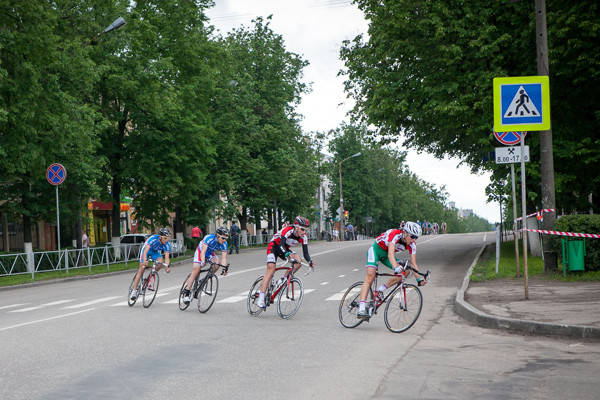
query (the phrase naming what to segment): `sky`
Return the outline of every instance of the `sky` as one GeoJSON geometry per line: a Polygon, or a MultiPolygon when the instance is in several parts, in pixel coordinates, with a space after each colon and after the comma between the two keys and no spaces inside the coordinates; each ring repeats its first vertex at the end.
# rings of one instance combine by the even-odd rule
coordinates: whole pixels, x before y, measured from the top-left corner
{"type": "MultiPolygon", "coordinates": [[[[350,122],[347,113],[355,103],[345,95],[343,84],[345,77],[337,76],[339,71],[345,67],[339,57],[339,50],[344,40],[351,40],[359,34],[367,34],[368,24],[362,12],[348,0],[215,0],[216,6],[206,11],[211,23],[223,35],[243,25],[249,27],[257,16],[265,17],[272,15],[270,26],[273,31],[283,37],[287,50],[300,55],[311,64],[304,71],[304,82],[311,84],[312,91],[303,96],[297,112],[305,117],[300,123],[305,132],[319,131],[324,132],[337,128],[342,122],[350,122]]],[[[466,166],[457,167],[461,160],[454,158],[439,160],[431,155],[399,147],[408,151],[407,160],[410,171],[423,180],[445,189],[448,194],[448,202],[455,202],[458,209],[472,209],[474,213],[492,223],[499,220],[500,212],[498,202],[486,203],[485,187],[490,183],[490,173],[474,176],[466,166]]]]}

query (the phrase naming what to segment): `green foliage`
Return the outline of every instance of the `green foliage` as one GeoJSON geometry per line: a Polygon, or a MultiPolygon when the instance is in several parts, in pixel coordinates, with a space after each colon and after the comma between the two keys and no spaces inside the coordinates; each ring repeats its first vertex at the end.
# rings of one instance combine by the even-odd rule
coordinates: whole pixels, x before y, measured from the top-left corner
{"type": "MultiPolygon", "coordinates": [[[[493,170],[493,181],[504,182],[508,172],[508,166],[483,161],[482,156],[497,145],[493,136],[491,123],[493,116],[492,82],[495,77],[537,75],[534,1],[501,0],[491,8],[488,2],[396,0],[389,1],[357,0],[357,4],[370,22],[368,37],[358,36],[353,40],[344,42],[341,52],[347,70],[340,72],[347,76],[346,90],[356,102],[355,117],[377,127],[376,138],[385,142],[403,140],[403,144],[441,157],[447,155],[461,158],[475,170],[493,170]]],[[[600,90],[600,54],[596,51],[600,32],[600,6],[593,0],[570,2],[546,0],[556,196],[558,208],[568,211],[593,209],[597,211],[600,197],[600,175],[595,167],[600,159],[600,114],[597,102],[591,101],[600,90]],[[588,194],[592,194],[593,204],[588,203],[588,194]]],[[[526,135],[532,161],[527,166],[529,208],[540,204],[540,167],[539,133],[526,135]]],[[[502,190],[502,186],[496,186],[493,191],[502,190]]],[[[491,197],[501,194],[490,192],[491,197]]]]}
{"type": "MultiPolygon", "coordinates": [[[[488,245],[475,266],[470,277],[471,282],[481,282],[487,280],[499,279],[506,278],[523,279],[523,267],[524,263],[522,251],[522,245],[519,249],[520,278],[516,278],[516,265],[514,241],[506,241],[501,243],[500,252],[501,252],[498,267],[498,273],[496,273],[496,255],[495,244],[488,245]]],[[[544,274],[544,265],[541,257],[534,257],[528,252],[528,276],[538,276],[544,274]]]]}
{"type": "MultiPolygon", "coordinates": [[[[600,215],[569,215],[561,217],[555,222],[554,230],[562,232],[567,232],[593,234],[600,234],[600,215]]],[[[589,271],[600,271],[600,239],[588,238],[585,241],[585,254],[584,261],[585,269],[589,271]]],[[[562,240],[566,237],[560,236],[551,236],[550,238],[553,248],[557,255],[562,255],[562,240]]],[[[584,240],[581,238],[570,238],[567,240],[584,240]]]]}
{"type": "Polygon", "coordinates": [[[373,235],[399,225],[401,221],[437,222],[440,226],[443,221],[447,222],[449,232],[457,233],[462,232],[489,231],[492,225],[479,217],[473,216],[466,219],[459,219],[456,210],[449,210],[444,205],[448,196],[444,187],[438,188],[418,178],[405,164],[405,152],[390,149],[370,143],[367,139],[371,133],[365,126],[344,125],[330,133],[329,151],[335,155],[327,170],[332,195],[329,199],[329,215],[336,216],[339,205],[339,161],[345,160],[342,164],[342,183],[344,202],[344,209],[350,211],[350,222],[359,228],[366,228],[365,217],[372,217],[373,223],[369,225],[370,234],[373,235]],[[361,156],[348,158],[360,151],[361,156]]]}

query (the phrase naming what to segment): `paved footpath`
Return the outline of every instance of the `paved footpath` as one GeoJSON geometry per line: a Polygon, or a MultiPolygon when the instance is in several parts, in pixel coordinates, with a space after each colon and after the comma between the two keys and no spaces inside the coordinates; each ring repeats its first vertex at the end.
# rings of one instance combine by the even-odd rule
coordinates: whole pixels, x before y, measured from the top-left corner
{"type": "Polygon", "coordinates": [[[561,282],[535,277],[529,279],[528,299],[525,299],[524,279],[507,279],[473,283],[469,279],[473,268],[481,252],[472,264],[456,297],[454,308],[460,316],[481,327],[525,332],[529,333],[577,338],[584,340],[600,340],[600,282],[561,282]]]}

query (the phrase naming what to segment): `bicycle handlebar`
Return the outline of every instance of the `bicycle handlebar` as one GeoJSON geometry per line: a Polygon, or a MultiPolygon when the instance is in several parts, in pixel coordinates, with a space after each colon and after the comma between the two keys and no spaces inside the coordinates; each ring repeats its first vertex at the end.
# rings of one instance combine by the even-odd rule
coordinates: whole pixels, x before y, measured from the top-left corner
{"type": "MultiPolygon", "coordinates": [[[[288,257],[288,258],[284,264],[280,265],[280,268],[283,267],[285,267],[287,263],[293,264],[301,264],[299,265],[304,266],[309,267],[309,270],[303,275],[306,276],[312,272],[313,272],[314,268],[309,264],[305,263],[301,261],[298,261],[295,259],[288,257]]],[[[291,266],[287,268],[294,268],[291,266]]]]}

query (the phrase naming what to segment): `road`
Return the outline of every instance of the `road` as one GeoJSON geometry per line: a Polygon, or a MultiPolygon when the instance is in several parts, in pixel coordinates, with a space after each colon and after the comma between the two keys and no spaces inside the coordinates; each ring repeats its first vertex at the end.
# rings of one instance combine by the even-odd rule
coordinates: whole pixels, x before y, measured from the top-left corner
{"type": "Polygon", "coordinates": [[[217,301],[207,314],[199,314],[194,305],[182,313],[177,306],[178,289],[191,268],[190,262],[175,266],[169,275],[162,272],[158,297],[148,310],[139,303],[128,308],[125,295],[133,272],[97,278],[0,291],[0,349],[2,364],[0,395],[2,399],[69,399],[184,398],[195,395],[205,398],[365,399],[369,398],[482,399],[597,399],[600,392],[600,344],[515,334],[476,328],[452,312],[453,301],[469,266],[483,244],[494,240],[493,234],[423,236],[418,242],[418,261],[421,269],[432,269],[434,280],[423,289],[425,307],[417,323],[405,333],[393,334],[387,330],[381,313],[353,330],[342,327],[337,318],[339,299],[349,285],[363,279],[366,250],[371,242],[311,243],[310,252],[318,263],[315,272],[305,277],[300,270],[306,293],[300,311],[290,320],[279,319],[274,306],[255,318],[246,313],[246,293],[255,279],[264,273],[265,250],[249,250],[229,257],[230,275],[221,279],[217,301]]]}

